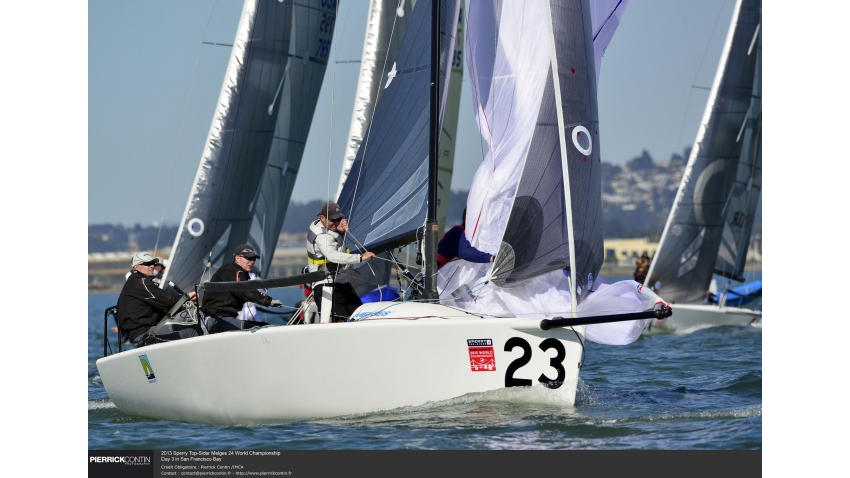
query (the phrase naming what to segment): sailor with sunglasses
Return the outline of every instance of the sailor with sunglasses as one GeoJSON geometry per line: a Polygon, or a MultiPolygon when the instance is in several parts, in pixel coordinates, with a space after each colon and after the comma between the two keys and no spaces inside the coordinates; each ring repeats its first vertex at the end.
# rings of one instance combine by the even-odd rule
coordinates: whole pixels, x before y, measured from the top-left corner
{"type": "MultiPolygon", "coordinates": [[[[168,312],[179,300],[180,296],[176,293],[161,289],[154,281],[155,265],[161,262],[146,251],[135,254],[131,262],[132,268],[119,296],[117,308],[118,325],[123,335],[137,348],[151,334],[151,330],[168,312]]],[[[174,325],[166,325],[154,341],[163,341],[187,338],[199,335],[197,328],[174,325]]],[[[187,294],[192,301],[196,302],[196,293],[192,291],[187,294]]]]}

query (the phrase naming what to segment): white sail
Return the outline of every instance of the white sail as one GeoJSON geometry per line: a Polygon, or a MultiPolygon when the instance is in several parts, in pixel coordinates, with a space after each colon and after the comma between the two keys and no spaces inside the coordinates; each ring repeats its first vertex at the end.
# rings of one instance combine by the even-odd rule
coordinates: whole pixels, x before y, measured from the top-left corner
{"type": "Polygon", "coordinates": [[[450,197],[455,155],[455,146],[457,142],[458,121],[460,106],[460,98],[463,78],[464,50],[464,8],[461,4],[454,50],[451,60],[451,72],[439,146],[437,206],[437,217],[439,228],[438,237],[442,237],[447,226],[446,221],[450,197]]]}

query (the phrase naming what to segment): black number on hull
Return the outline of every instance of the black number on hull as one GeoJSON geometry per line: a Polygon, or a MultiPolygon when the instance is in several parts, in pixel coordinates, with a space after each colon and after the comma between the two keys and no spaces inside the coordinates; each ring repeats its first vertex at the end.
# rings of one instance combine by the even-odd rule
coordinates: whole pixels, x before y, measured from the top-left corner
{"type": "Polygon", "coordinates": [[[540,344],[539,348],[544,351],[553,348],[557,351],[557,355],[550,359],[550,366],[556,369],[558,373],[557,378],[553,380],[548,378],[545,374],[541,374],[538,380],[543,383],[548,387],[554,389],[558,388],[562,385],[565,378],[565,370],[562,363],[566,355],[565,349],[563,345],[559,340],[550,337],[546,339],[540,344]]]}
{"type": "MultiPolygon", "coordinates": [[[[527,341],[519,337],[512,337],[505,343],[504,352],[512,351],[515,347],[519,347],[523,350],[523,354],[512,362],[506,370],[505,381],[505,387],[526,386],[530,386],[533,382],[529,379],[522,379],[514,378],[513,375],[517,370],[530,362],[532,353],[531,347],[527,341]]],[[[557,379],[549,379],[545,374],[541,374],[538,381],[553,389],[559,388],[563,384],[566,373],[562,364],[566,355],[566,351],[562,343],[557,339],[551,337],[546,339],[540,344],[539,348],[544,351],[554,348],[558,352],[555,357],[550,358],[550,366],[558,372],[557,379]]]]}
{"type": "Polygon", "coordinates": [[[518,347],[522,348],[523,352],[523,355],[513,361],[507,369],[505,377],[505,387],[526,386],[530,386],[533,382],[528,379],[517,379],[513,377],[515,371],[525,365],[530,361],[532,351],[530,346],[527,341],[519,337],[512,337],[506,342],[504,350],[505,352],[512,351],[513,348],[518,347]]]}

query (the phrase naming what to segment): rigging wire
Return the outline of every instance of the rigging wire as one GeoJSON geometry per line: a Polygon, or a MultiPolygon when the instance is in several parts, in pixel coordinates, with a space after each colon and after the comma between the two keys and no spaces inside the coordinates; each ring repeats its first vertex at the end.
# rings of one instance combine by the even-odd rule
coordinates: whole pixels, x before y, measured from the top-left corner
{"type": "Polygon", "coordinates": [[[201,36],[201,41],[198,46],[191,79],[180,127],[177,143],[174,154],[174,158],[163,205],[153,254],[155,258],[158,248],[158,244],[163,226],[164,216],[173,183],[174,174],[184,130],[187,115],[195,80],[201,47],[208,42],[203,41],[209,26],[218,1],[216,0],[214,3],[201,36]]]}

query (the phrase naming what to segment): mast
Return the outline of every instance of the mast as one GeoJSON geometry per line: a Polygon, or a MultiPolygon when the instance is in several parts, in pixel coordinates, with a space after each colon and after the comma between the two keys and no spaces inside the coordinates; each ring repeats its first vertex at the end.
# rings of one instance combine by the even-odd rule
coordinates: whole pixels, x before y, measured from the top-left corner
{"type": "Polygon", "coordinates": [[[424,244],[425,290],[424,299],[437,299],[436,280],[437,265],[436,260],[438,225],[437,216],[438,172],[438,150],[440,134],[440,97],[439,93],[440,65],[440,8],[441,0],[432,0],[431,37],[431,55],[430,110],[429,165],[428,188],[428,200],[424,244]]]}

